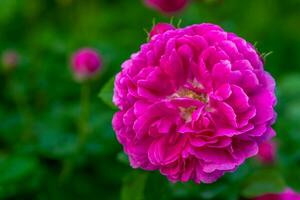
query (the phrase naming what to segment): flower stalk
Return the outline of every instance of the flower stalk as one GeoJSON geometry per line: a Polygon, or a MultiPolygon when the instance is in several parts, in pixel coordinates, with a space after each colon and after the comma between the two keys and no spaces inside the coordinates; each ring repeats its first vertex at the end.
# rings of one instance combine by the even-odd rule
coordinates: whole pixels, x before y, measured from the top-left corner
{"type": "Polygon", "coordinates": [[[62,171],[60,177],[61,182],[62,182],[68,178],[71,174],[74,169],[75,164],[77,155],[81,153],[83,150],[88,136],[90,132],[89,120],[90,112],[90,85],[88,81],[81,83],[80,100],[80,115],[78,119],[78,141],[73,155],[68,159],[64,162],[62,171]]]}
{"type": "Polygon", "coordinates": [[[22,130],[23,130],[22,134],[20,138],[22,141],[26,141],[30,139],[32,137],[33,121],[33,117],[29,107],[28,103],[24,94],[18,87],[19,83],[14,80],[12,80],[9,72],[7,72],[6,74],[5,72],[5,77],[7,85],[7,91],[9,91],[9,95],[16,106],[21,118],[22,130]]]}

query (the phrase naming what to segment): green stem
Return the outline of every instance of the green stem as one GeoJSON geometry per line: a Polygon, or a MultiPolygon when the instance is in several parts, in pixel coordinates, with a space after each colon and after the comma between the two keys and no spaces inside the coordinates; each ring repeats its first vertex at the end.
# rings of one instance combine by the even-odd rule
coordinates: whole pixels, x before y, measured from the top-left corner
{"type": "Polygon", "coordinates": [[[23,133],[21,136],[21,140],[26,141],[30,139],[32,135],[33,116],[32,115],[30,111],[30,108],[26,100],[24,93],[17,88],[19,83],[16,83],[15,80],[11,80],[12,76],[8,76],[11,74],[6,74],[7,90],[8,90],[10,94],[12,99],[16,105],[18,111],[21,117],[22,125],[23,129],[23,133]]]}
{"type": "Polygon", "coordinates": [[[86,140],[90,132],[89,122],[90,108],[90,87],[88,82],[86,82],[81,84],[80,105],[81,110],[80,111],[80,116],[78,120],[78,139],[77,148],[73,156],[72,156],[64,162],[62,171],[60,175],[60,179],[62,183],[72,172],[73,171],[76,158],[76,155],[80,154],[86,142],[86,140]]]}
{"type": "Polygon", "coordinates": [[[89,122],[90,108],[90,87],[88,83],[83,83],[81,86],[81,96],[80,100],[81,106],[81,113],[79,123],[79,135],[78,152],[80,152],[81,151],[90,132],[89,122]]]}

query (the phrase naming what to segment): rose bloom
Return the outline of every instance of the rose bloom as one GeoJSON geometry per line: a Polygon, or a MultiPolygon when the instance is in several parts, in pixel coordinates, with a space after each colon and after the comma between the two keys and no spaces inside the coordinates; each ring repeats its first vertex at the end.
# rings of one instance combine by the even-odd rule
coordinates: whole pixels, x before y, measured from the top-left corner
{"type": "Polygon", "coordinates": [[[71,63],[72,65],[72,69],[76,80],[81,81],[83,81],[91,78],[97,75],[102,66],[102,61],[100,56],[97,51],[89,48],[85,48],[78,50],[72,57],[71,63]]]}
{"type": "Polygon", "coordinates": [[[113,101],[120,110],[115,114],[112,122],[118,140],[123,146],[125,152],[128,156],[132,167],[148,170],[158,170],[172,182],[193,180],[197,183],[213,183],[226,172],[232,172],[248,158],[257,154],[259,144],[273,137],[275,134],[271,126],[274,122],[276,117],[274,109],[276,98],[274,94],[275,83],[270,74],[264,71],[262,60],[254,47],[243,39],[232,33],[228,33],[218,26],[211,24],[198,24],[183,28],[170,30],[151,38],[148,43],[142,45],[140,51],[132,55],[130,59],[123,63],[121,72],[116,75],[113,101]]]}
{"type": "Polygon", "coordinates": [[[276,144],[273,142],[271,141],[267,141],[260,144],[259,147],[258,157],[261,162],[265,164],[271,164],[275,161],[276,155],[276,144]]]}
{"type": "Polygon", "coordinates": [[[283,193],[277,194],[268,194],[255,198],[255,200],[300,200],[300,194],[296,193],[292,190],[290,189],[286,189],[283,193]]]}
{"type": "Polygon", "coordinates": [[[189,0],[145,0],[146,5],[148,5],[148,6],[158,10],[164,13],[168,14],[178,12],[184,9],[185,7],[189,2],[189,0]]]}

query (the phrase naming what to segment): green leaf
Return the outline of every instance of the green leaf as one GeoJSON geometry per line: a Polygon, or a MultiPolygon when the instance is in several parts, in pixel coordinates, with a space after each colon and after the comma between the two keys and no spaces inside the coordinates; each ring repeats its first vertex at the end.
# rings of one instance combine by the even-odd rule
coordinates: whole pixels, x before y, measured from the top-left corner
{"type": "Polygon", "coordinates": [[[144,196],[144,191],[147,179],[147,175],[148,175],[146,172],[138,171],[137,170],[132,172],[126,177],[125,177],[121,191],[121,200],[141,200],[145,199],[144,196]]]}
{"type": "Polygon", "coordinates": [[[145,200],[151,200],[156,199],[165,200],[170,199],[170,195],[172,194],[169,187],[170,183],[168,179],[164,176],[158,172],[151,172],[148,177],[144,192],[145,197],[145,200]]]}
{"type": "Polygon", "coordinates": [[[77,142],[76,138],[74,134],[68,133],[64,133],[58,132],[61,130],[51,127],[44,131],[43,134],[39,134],[38,141],[37,150],[44,156],[57,159],[58,158],[60,159],[69,156],[73,155],[76,151],[76,142],[77,142]]]}
{"type": "Polygon", "coordinates": [[[246,198],[251,198],[259,196],[268,193],[278,193],[284,190],[285,186],[285,183],[281,175],[276,170],[270,169],[265,169],[259,171],[252,174],[246,182],[243,189],[242,190],[242,196],[246,198]]]}
{"type": "Polygon", "coordinates": [[[295,162],[296,163],[287,165],[283,172],[284,172],[286,183],[287,181],[288,186],[299,193],[300,193],[300,181],[299,183],[300,178],[299,163],[295,162]]]}
{"type": "Polygon", "coordinates": [[[14,157],[10,157],[1,161],[0,164],[0,184],[2,184],[14,182],[18,181],[26,177],[34,172],[38,166],[36,160],[30,157],[21,157],[18,156],[14,157]]]}
{"type": "Polygon", "coordinates": [[[114,81],[114,77],[110,79],[104,86],[101,90],[98,95],[99,98],[103,100],[102,101],[108,105],[113,108],[115,108],[115,106],[112,102],[113,95],[114,81]]]}
{"type": "Polygon", "coordinates": [[[300,117],[300,103],[299,101],[300,99],[296,99],[298,100],[294,102],[289,102],[289,105],[287,105],[285,111],[285,115],[286,119],[290,120],[290,122],[294,122],[296,124],[294,125],[299,125],[299,120],[298,120],[300,117]]]}
{"type": "Polygon", "coordinates": [[[12,19],[14,15],[17,11],[17,1],[15,0],[1,0],[0,17],[0,21],[1,23],[6,21],[11,20],[11,17],[12,19]]]}
{"type": "Polygon", "coordinates": [[[128,165],[129,165],[129,160],[127,155],[122,151],[118,153],[117,156],[117,160],[121,163],[128,165]]]}
{"type": "Polygon", "coordinates": [[[288,75],[283,78],[279,84],[279,92],[281,96],[291,97],[291,98],[295,97],[299,97],[300,95],[300,86],[299,88],[300,82],[300,76],[296,74],[291,74],[293,75],[288,75]]]}

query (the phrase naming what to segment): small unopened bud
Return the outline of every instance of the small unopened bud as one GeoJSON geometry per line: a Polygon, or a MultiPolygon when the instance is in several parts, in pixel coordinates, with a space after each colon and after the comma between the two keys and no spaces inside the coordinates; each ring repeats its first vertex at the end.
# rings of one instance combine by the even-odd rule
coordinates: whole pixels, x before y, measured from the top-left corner
{"type": "Polygon", "coordinates": [[[274,162],[276,158],[276,145],[275,143],[271,141],[272,142],[264,142],[259,145],[258,159],[263,163],[266,164],[270,164],[274,163],[274,162]]]}
{"type": "Polygon", "coordinates": [[[166,14],[170,14],[178,12],[184,9],[189,2],[189,0],[145,0],[146,5],[148,5],[148,6],[158,10],[166,14]]]}
{"type": "Polygon", "coordinates": [[[149,34],[150,39],[154,36],[158,34],[161,34],[169,30],[173,30],[176,28],[172,25],[167,23],[159,23],[155,25],[152,29],[149,34]]]}
{"type": "Polygon", "coordinates": [[[97,51],[89,48],[83,48],[85,49],[81,49],[75,53],[72,57],[72,69],[76,80],[80,82],[84,81],[96,76],[100,70],[102,66],[102,61],[100,56],[97,51]]]}
{"type": "Polygon", "coordinates": [[[13,50],[8,50],[4,52],[2,56],[2,61],[3,67],[5,71],[9,71],[15,69],[19,63],[19,56],[17,52],[13,50]]]}

